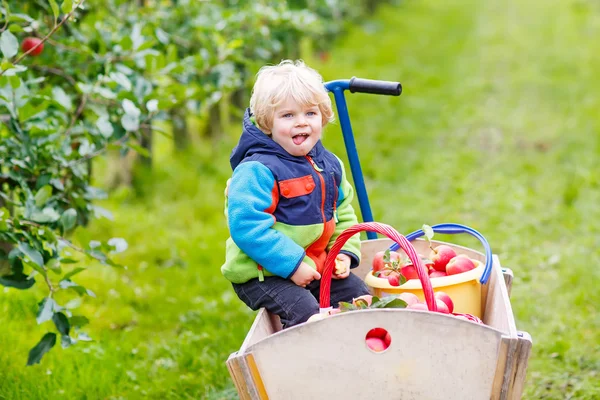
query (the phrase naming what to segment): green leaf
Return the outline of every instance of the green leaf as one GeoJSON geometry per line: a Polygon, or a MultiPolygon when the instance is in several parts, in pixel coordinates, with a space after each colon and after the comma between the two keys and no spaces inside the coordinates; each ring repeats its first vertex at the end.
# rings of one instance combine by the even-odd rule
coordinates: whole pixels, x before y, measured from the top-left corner
{"type": "Polygon", "coordinates": [[[78,316],[72,316],[69,320],[71,326],[80,328],[88,324],[90,320],[86,317],[77,315],[78,316]]]}
{"type": "Polygon", "coordinates": [[[405,308],[407,307],[407,303],[404,300],[397,298],[393,300],[384,305],[383,308],[405,308]]]}
{"type": "MultiPolygon", "coordinates": [[[[9,59],[13,57],[18,53],[18,49],[19,45],[17,38],[8,30],[4,30],[0,36],[0,50],[3,54],[4,58],[9,59]]],[[[3,64],[2,69],[6,70],[10,68],[5,68],[3,64]]]]}
{"type": "Polygon", "coordinates": [[[51,197],[52,193],[52,187],[49,185],[44,185],[43,187],[38,190],[36,194],[34,199],[35,201],[35,205],[40,208],[44,205],[45,205],[49,198],[51,197]]]}
{"type": "Polygon", "coordinates": [[[62,3],[61,8],[62,13],[66,14],[70,13],[73,9],[73,1],[71,0],[66,0],[62,3]]]}
{"type": "Polygon", "coordinates": [[[146,107],[149,112],[154,112],[158,111],[158,104],[159,104],[158,100],[154,99],[150,99],[146,104],[146,107]]]}
{"type": "Polygon", "coordinates": [[[58,19],[60,11],[58,6],[55,0],[49,0],[50,5],[55,19],[56,20],[58,19]]]}
{"type": "Polygon", "coordinates": [[[392,295],[393,296],[387,296],[381,299],[376,302],[375,301],[372,303],[370,308],[405,308],[407,305],[407,303],[397,297],[392,295]]]}
{"type": "Polygon", "coordinates": [[[434,235],[434,232],[430,225],[423,224],[422,229],[427,239],[430,240],[432,239],[434,235]]]}
{"type": "Polygon", "coordinates": [[[42,223],[56,222],[60,217],[60,216],[53,208],[47,207],[41,212],[37,211],[33,212],[29,219],[35,222],[42,223]]]}
{"type": "Polygon", "coordinates": [[[139,117],[141,114],[141,112],[137,107],[132,101],[128,99],[124,99],[122,105],[126,115],[130,115],[135,117],[139,117]]]}
{"type": "Polygon", "coordinates": [[[149,157],[149,151],[143,147],[134,142],[130,142],[129,145],[130,148],[135,151],[139,154],[145,157],[149,157]]]}
{"type": "Polygon", "coordinates": [[[42,300],[38,305],[38,311],[36,319],[37,323],[41,324],[52,319],[56,304],[52,298],[48,297],[42,300]]]}
{"type": "Polygon", "coordinates": [[[344,302],[339,302],[339,307],[342,312],[345,311],[351,311],[359,309],[354,305],[352,303],[344,302]]]}
{"type": "Polygon", "coordinates": [[[129,114],[126,114],[122,116],[121,120],[121,124],[126,131],[137,131],[139,128],[139,118],[129,114]]]}
{"type": "MultiPolygon", "coordinates": [[[[62,279],[63,280],[67,280],[77,274],[87,269],[85,268],[76,268],[66,274],[64,276],[62,279]]],[[[63,262],[63,260],[60,261],[63,262]]]]}
{"type": "Polygon", "coordinates": [[[69,321],[66,316],[62,313],[60,312],[56,312],[52,317],[52,319],[59,333],[62,335],[68,336],[69,335],[70,327],[69,321]]]}
{"type": "Polygon", "coordinates": [[[67,232],[71,230],[75,225],[77,220],[77,212],[74,208],[70,208],[64,212],[61,216],[60,218],[60,222],[63,227],[64,231],[67,232]]]}
{"type": "Polygon", "coordinates": [[[39,267],[43,267],[44,263],[43,258],[40,252],[30,246],[28,243],[24,242],[20,242],[18,246],[18,249],[33,262],[39,267]]]}
{"type": "Polygon", "coordinates": [[[5,276],[0,277],[0,284],[6,287],[12,287],[16,289],[23,290],[29,289],[35,284],[35,280],[32,278],[28,278],[27,275],[22,274],[5,276]]]}
{"type": "Polygon", "coordinates": [[[67,94],[61,87],[57,86],[56,86],[52,88],[52,92],[53,98],[54,100],[68,111],[72,108],[73,104],[71,99],[67,94]]]}
{"type": "Polygon", "coordinates": [[[114,129],[112,125],[107,117],[100,117],[96,122],[96,126],[103,137],[108,138],[114,133],[114,129]]]}
{"type": "Polygon", "coordinates": [[[42,338],[38,344],[30,350],[28,358],[27,365],[29,366],[40,363],[43,356],[55,345],[56,341],[56,333],[47,332],[42,338]]]}
{"type": "Polygon", "coordinates": [[[128,243],[122,238],[110,238],[107,243],[115,249],[111,251],[114,253],[120,253],[125,251],[128,247],[128,243]]]}

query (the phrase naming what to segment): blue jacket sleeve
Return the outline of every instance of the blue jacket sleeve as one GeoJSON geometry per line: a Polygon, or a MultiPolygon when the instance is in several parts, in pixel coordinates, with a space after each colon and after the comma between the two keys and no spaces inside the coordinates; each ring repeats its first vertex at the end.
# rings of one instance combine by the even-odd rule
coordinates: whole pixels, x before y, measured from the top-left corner
{"type": "Polygon", "coordinates": [[[295,272],[305,255],[304,249],[287,236],[273,228],[276,219],[268,210],[274,207],[278,199],[276,183],[272,173],[267,167],[257,161],[251,161],[240,164],[235,168],[228,191],[228,221],[231,238],[240,249],[256,262],[271,273],[287,279],[295,272]]]}

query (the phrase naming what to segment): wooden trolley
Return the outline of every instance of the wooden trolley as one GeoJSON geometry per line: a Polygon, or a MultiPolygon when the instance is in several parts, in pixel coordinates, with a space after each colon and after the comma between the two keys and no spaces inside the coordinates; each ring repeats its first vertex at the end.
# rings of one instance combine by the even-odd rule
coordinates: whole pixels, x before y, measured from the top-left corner
{"type": "MultiPolygon", "coordinates": [[[[302,324],[283,330],[279,318],[261,308],[240,348],[228,357],[227,366],[241,399],[397,399],[434,400],[519,399],[522,394],[532,342],[529,333],[517,331],[509,297],[513,275],[511,270],[502,268],[499,259],[489,251],[491,258],[488,280],[481,284],[481,314],[484,325],[440,313],[403,309],[371,309],[340,313],[318,321],[302,324]],[[366,344],[366,333],[376,327],[384,328],[391,335],[391,344],[384,352],[375,353],[366,344]]],[[[328,82],[324,85],[334,96],[357,195],[364,221],[373,221],[346,105],[344,91],[397,96],[402,92],[400,83],[352,78],[328,82]]],[[[375,253],[390,247],[398,239],[378,239],[374,231],[368,228],[367,240],[362,242],[362,263],[352,272],[363,279],[369,271],[375,253]]],[[[328,286],[338,249],[329,253],[321,285],[328,286]]],[[[446,243],[460,253],[484,263],[485,255],[472,249],[446,243]]],[[[412,250],[426,254],[428,242],[418,239],[410,246],[412,250]]],[[[426,282],[422,276],[424,269],[419,274],[424,289],[426,282]]],[[[323,289],[321,297],[323,307],[323,289]]]]}

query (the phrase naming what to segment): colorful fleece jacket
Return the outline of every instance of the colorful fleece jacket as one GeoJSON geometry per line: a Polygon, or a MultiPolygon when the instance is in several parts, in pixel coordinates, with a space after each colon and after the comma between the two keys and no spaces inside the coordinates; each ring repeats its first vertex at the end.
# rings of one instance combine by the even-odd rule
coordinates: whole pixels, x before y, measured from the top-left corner
{"type": "MultiPolygon", "coordinates": [[[[221,269],[224,276],[233,283],[243,283],[255,278],[274,275],[289,279],[303,261],[322,272],[327,252],[343,230],[357,223],[357,217],[351,205],[353,189],[347,180],[343,164],[339,158],[324,148],[320,140],[305,157],[291,155],[253,124],[248,109],[243,120],[243,131],[238,144],[233,150],[230,159],[233,174],[228,188],[226,202],[226,214],[231,237],[226,241],[226,260],[221,269]]],[[[358,234],[348,240],[341,251],[352,258],[351,268],[358,266],[360,259],[360,239],[358,234]]]]}

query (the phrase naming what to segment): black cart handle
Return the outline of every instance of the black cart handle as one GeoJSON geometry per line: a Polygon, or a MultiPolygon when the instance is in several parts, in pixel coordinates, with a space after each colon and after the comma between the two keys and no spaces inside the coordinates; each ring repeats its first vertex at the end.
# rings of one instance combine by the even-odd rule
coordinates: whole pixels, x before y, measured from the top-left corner
{"type": "Polygon", "coordinates": [[[384,95],[399,96],[402,91],[402,85],[398,82],[385,81],[366,79],[351,77],[349,84],[349,89],[351,93],[366,93],[384,95]]]}

